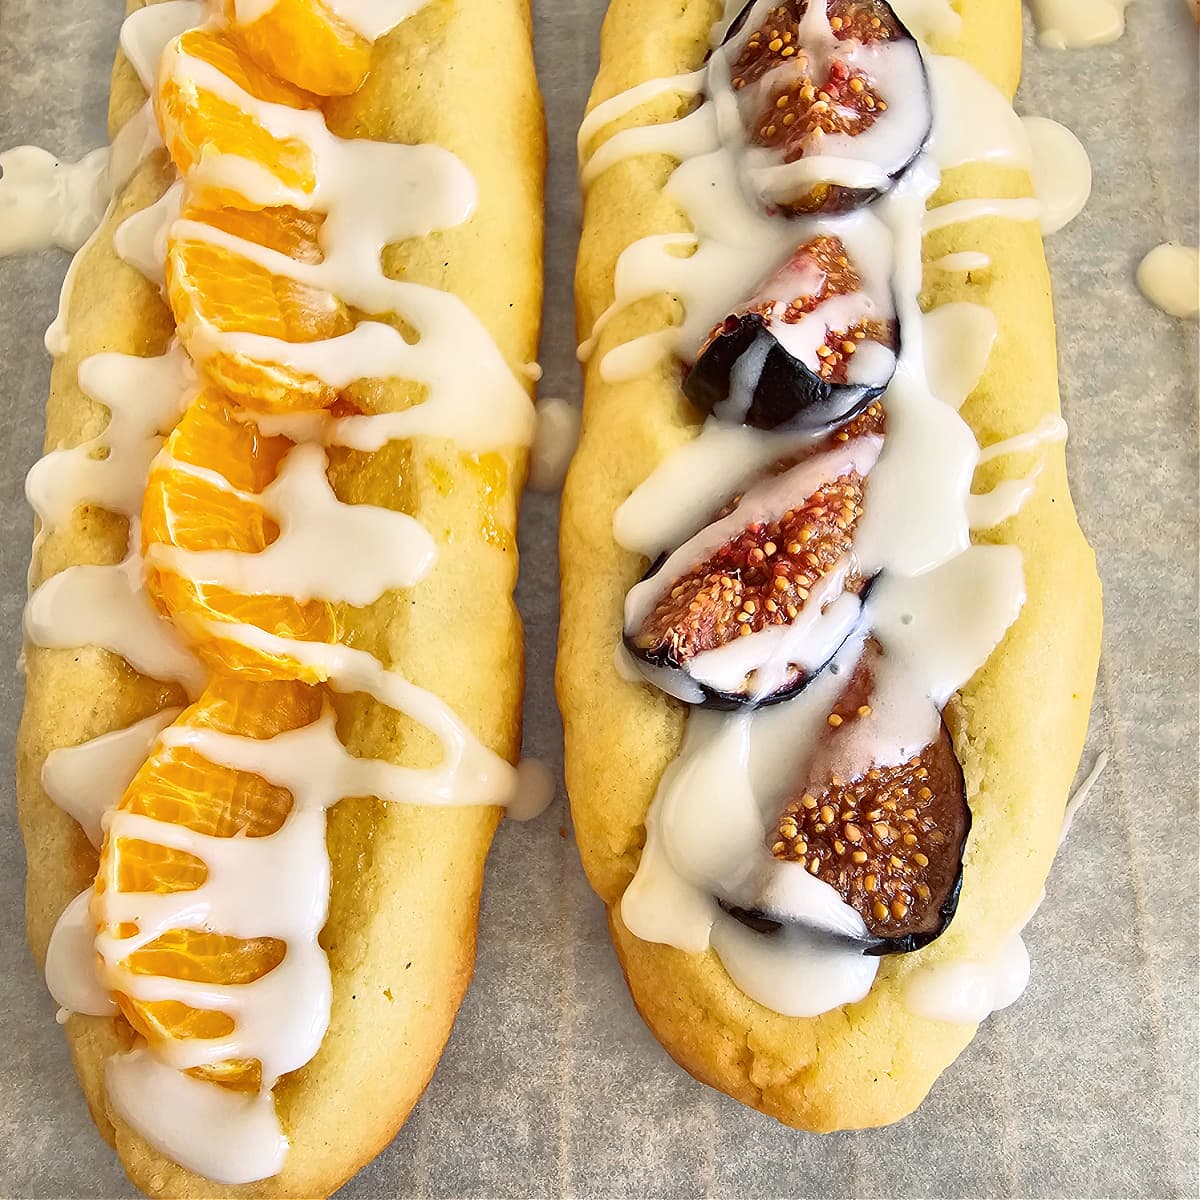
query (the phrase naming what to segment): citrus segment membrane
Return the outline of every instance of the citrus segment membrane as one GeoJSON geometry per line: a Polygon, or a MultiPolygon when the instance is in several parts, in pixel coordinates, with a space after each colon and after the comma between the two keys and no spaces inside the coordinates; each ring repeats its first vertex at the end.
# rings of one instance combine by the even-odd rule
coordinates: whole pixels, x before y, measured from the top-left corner
{"type": "Polygon", "coordinates": [[[269,73],[289,78],[302,88],[319,96],[340,96],[352,94],[361,86],[369,70],[372,50],[371,43],[357,33],[318,0],[276,0],[259,18],[243,23],[238,21],[235,0],[226,0],[225,11],[232,32],[249,55],[269,73]]]}

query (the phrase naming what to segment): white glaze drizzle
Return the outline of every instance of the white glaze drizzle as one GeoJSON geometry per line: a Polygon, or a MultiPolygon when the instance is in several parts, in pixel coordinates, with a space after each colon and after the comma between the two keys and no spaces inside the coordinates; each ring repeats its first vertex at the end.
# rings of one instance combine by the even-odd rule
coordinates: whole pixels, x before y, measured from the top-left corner
{"type": "Polygon", "coordinates": [[[976,251],[962,251],[944,255],[928,264],[930,266],[948,273],[961,273],[976,272],[985,270],[992,264],[989,255],[976,251]]]}
{"type": "Polygon", "coordinates": [[[163,0],[143,6],[131,12],[122,23],[119,38],[120,46],[135,71],[144,90],[150,94],[154,88],[156,75],[163,52],[169,43],[179,35],[204,23],[208,6],[201,0],[163,0]]]}
{"type": "Polygon", "coordinates": [[[985,306],[964,302],[951,302],[938,307],[922,316],[925,350],[924,367],[931,391],[957,412],[982,376],[998,334],[998,325],[994,313],[985,306]]]}
{"type": "Polygon", "coordinates": [[[1083,210],[1090,195],[1092,183],[1091,163],[1086,150],[1075,135],[1063,125],[1047,118],[1026,116],[1023,121],[1032,149],[1032,176],[1035,194],[1040,206],[1040,223],[1044,237],[1062,229],[1083,210]]]}
{"type": "Polygon", "coordinates": [[[537,404],[537,425],[531,451],[529,486],[537,492],[555,492],[561,488],[578,441],[580,422],[579,409],[568,401],[556,398],[542,398],[537,404]]]}
{"type": "MultiPolygon", "coordinates": [[[[187,747],[209,761],[258,776],[292,794],[293,805],[279,830],[265,837],[212,837],[123,809],[107,816],[107,837],[140,839],[196,855],[207,865],[207,879],[198,889],[157,895],[105,890],[105,926],[136,925],[137,933],[121,939],[103,931],[95,940],[107,986],[144,1001],[169,999],[231,1016],[235,1028],[225,1037],[200,1040],[176,1039],[154,1046],[155,1055],[178,1070],[239,1058],[256,1058],[262,1063],[265,1091],[281,1075],[301,1067],[317,1051],[328,1020],[330,989],[328,963],[316,940],[328,912],[329,862],[325,846],[325,811],[346,795],[373,795],[393,802],[438,805],[505,803],[517,782],[513,768],[470,736],[447,705],[365,653],[339,645],[293,642],[245,626],[233,632],[239,641],[300,658],[319,669],[337,691],[366,693],[417,721],[441,738],[444,754],[438,767],[412,768],[350,754],[337,736],[334,713],[328,707],[312,724],[261,740],[178,723],[164,730],[158,741],[165,748],[187,747]],[[288,943],[284,961],[254,983],[236,985],[204,984],[134,972],[126,965],[129,955],[171,929],[217,930],[235,937],[272,936],[288,943]]],[[[209,632],[226,636],[228,629],[214,626],[209,632]]]]}
{"type": "MultiPolygon", "coordinates": [[[[192,695],[198,695],[206,679],[203,669],[171,622],[157,611],[144,587],[141,557],[132,551],[117,565],[73,565],[47,579],[31,596],[25,610],[24,631],[30,642],[42,648],[67,649],[89,646],[100,647],[122,657],[137,671],[152,678],[180,683],[192,695]]],[[[137,534],[137,521],[131,521],[131,546],[137,534]]]]}
{"type": "MultiPolygon", "coordinates": [[[[985,493],[973,494],[967,499],[970,528],[976,530],[991,528],[1014,516],[1036,489],[1037,482],[1044,464],[1040,458],[1025,476],[1002,481],[985,493]]],[[[1031,430],[994,444],[981,451],[978,459],[979,465],[1007,455],[1035,453],[1044,444],[1065,442],[1068,433],[1065,421],[1057,414],[1049,414],[1031,430]]]]}
{"type": "Polygon", "coordinates": [[[617,510],[614,516],[614,536],[619,544],[654,561],[666,549],[678,545],[710,519],[716,506],[713,498],[730,496],[771,463],[796,452],[813,442],[811,435],[800,434],[787,437],[739,425],[726,424],[709,418],[694,438],[681,431],[679,444],[666,451],[658,467],[617,510]]]}
{"type": "Polygon", "coordinates": [[[634,586],[627,594],[625,604],[626,626],[638,627],[652,609],[665,582],[685,576],[699,563],[703,563],[722,545],[733,538],[751,522],[776,520],[795,503],[794,496],[809,496],[824,481],[837,479],[853,471],[864,477],[878,459],[881,441],[878,437],[865,437],[850,441],[836,449],[808,458],[780,475],[766,478],[749,489],[733,511],[723,518],[708,525],[696,537],[685,542],[668,556],[658,574],[634,586]]]}
{"type": "MultiPolygon", "coordinates": [[[[843,591],[842,585],[851,565],[848,561],[834,566],[814,588],[800,618],[790,624],[764,630],[752,639],[736,639],[727,645],[696,655],[687,674],[664,672],[658,680],[659,688],[690,703],[703,699],[699,683],[725,693],[739,692],[748,678],[752,695],[770,695],[783,683],[794,665],[809,673],[819,669],[847,637],[859,617],[860,605],[856,597],[843,591]]],[[[673,551],[656,574],[631,588],[625,599],[625,628],[638,630],[672,581],[686,576],[750,523],[775,521],[795,503],[795,496],[808,496],[824,482],[839,479],[852,472],[865,477],[878,459],[881,441],[878,437],[863,437],[802,461],[799,465],[752,485],[729,515],[711,524],[673,551]]]]}
{"type": "Polygon", "coordinates": [[[118,257],[141,272],[144,276],[161,288],[165,288],[165,267],[168,234],[179,214],[183,189],[181,183],[177,182],[169,187],[158,200],[133,214],[121,223],[114,232],[113,244],[118,257]]]}
{"type": "Polygon", "coordinates": [[[1139,264],[1136,277],[1138,286],[1147,300],[1170,316],[1195,319],[1200,308],[1200,253],[1197,248],[1171,243],[1165,243],[1152,249],[1139,264]]]}
{"type": "Polygon", "coordinates": [[[520,822],[527,822],[535,819],[547,810],[554,801],[557,787],[553,773],[547,764],[538,759],[523,757],[518,764],[515,791],[506,808],[506,816],[520,822]]]}
{"type": "Polygon", "coordinates": [[[901,39],[866,43],[837,39],[824,4],[809,4],[800,17],[796,42],[805,48],[807,62],[799,65],[795,59],[780,61],[761,78],[738,91],[731,87],[731,69],[771,11],[775,0],[760,0],[748,14],[741,29],[711,56],[708,63],[709,95],[715,108],[719,135],[727,153],[740,160],[738,173],[754,195],[766,202],[783,201],[795,187],[825,181],[867,188],[886,187],[888,178],[903,167],[924,133],[925,112],[922,106],[896,102],[899,97],[920,96],[925,90],[920,52],[913,40],[901,39]],[[747,144],[743,125],[781,85],[788,86],[808,75],[822,80],[834,60],[866,75],[891,103],[886,112],[878,110],[874,123],[856,136],[843,133],[816,133],[807,137],[804,156],[793,163],[780,163],[777,151],[747,144]]]}
{"type": "Polygon", "coordinates": [[[105,1069],[106,1095],[120,1116],[161,1152],[187,1168],[220,1183],[234,1185],[272,1176],[283,1167],[289,1144],[280,1127],[269,1092],[239,1093],[199,1080],[167,1066],[142,1047],[110,1058],[105,1069]]]}
{"type": "Polygon", "coordinates": [[[1037,28],[1039,45],[1047,49],[1067,49],[1084,48],[1114,42],[1122,36],[1125,26],[1124,12],[1131,0],[1026,0],[1037,28]]]}
{"type": "MultiPolygon", "coordinates": [[[[604,329],[635,301],[666,292],[682,304],[684,318],[673,326],[610,348],[600,362],[600,377],[610,382],[639,377],[671,353],[688,362],[707,332],[727,314],[731,297],[748,296],[815,228],[842,236],[854,262],[877,273],[884,288],[890,273],[871,210],[863,209],[843,217],[781,221],[740,200],[736,158],[721,147],[719,107],[710,100],[674,122],[627,128],[613,135],[582,162],[581,181],[585,187],[612,165],[636,154],[664,153],[681,160],[664,192],[687,213],[694,232],[647,236],[623,250],[615,267],[613,303],[600,315],[578,352],[581,361],[589,360],[604,329]]],[[[935,116],[927,155],[942,171],[975,160],[1028,169],[1033,159],[1024,126],[1001,93],[963,61],[952,57],[925,55],[935,116]]],[[[695,93],[705,85],[704,71],[643,83],[596,106],[585,119],[579,138],[581,156],[598,131],[663,92],[695,93]]],[[[989,216],[1036,221],[1041,211],[1037,199],[971,198],[926,212],[924,232],[989,216]]],[[[832,160],[805,158],[818,173],[832,160]]]]}
{"type": "MultiPolygon", "coordinates": [[[[515,768],[479,742],[442,699],[413,683],[398,672],[385,668],[373,655],[336,643],[301,642],[285,639],[248,625],[212,624],[208,632],[213,638],[224,637],[269,654],[291,657],[314,669],[337,691],[366,693],[387,707],[410,716],[441,740],[445,754],[439,768],[399,768],[384,760],[353,760],[368,765],[354,768],[363,780],[377,767],[380,778],[389,780],[389,795],[397,801],[435,806],[505,804],[514,789],[515,768]],[[399,780],[408,780],[409,795],[401,797],[399,780]]],[[[253,772],[253,749],[242,748],[233,759],[212,759],[253,772]]],[[[234,756],[233,743],[247,740],[203,734],[207,747],[223,746],[222,754],[234,756]]],[[[369,791],[342,794],[375,794],[369,791]]]]}
{"type": "Polygon", "coordinates": [[[134,668],[153,678],[181,683],[192,696],[200,693],[206,674],[170,621],[157,611],[144,587],[140,545],[139,515],[150,461],[162,443],[162,434],[174,424],[195,394],[195,380],[186,357],[175,347],[162,356],[145,358],[105,352],[82,361],[77,378],[82,392],[109,409],[109,423],[101,434],[75,447],[52,451],[36,464],[27,478],[26,494],[40,522],[34,550],[35,559],[43,538],[63,524],[80,505],[91,503],[127,518],[129,525],[127,556],[117,565],[72,565],[47,579],[31,594],[25,610],[25,634],[33,644],[49,648],[101,647],[125,658],[134,668]]]}
{"type": "MultiPolygon", "coordinates": [[[[586,167],[589,157],[587,152],[590,141],[604,126],[623,117],[647,102],[664,94],[675,93],[683,97],[694,97],[704,90],[707,72],[702,69],[674,76],[650,79],[615,95],[595,105],[582,120],[577,137],[577,154],[581,167],[586,167]]],[[[584,183],[600,173],[593,169],[589,175],[584,175],[584,183]]]]}
{"type": "MultiPolygon", "coordinates": [[[[793,863],[774,865],[763,835],[764,812],[806,742],[824,720],[839,682],[827,672],[794,700],[756,713],[727,716],[699,709],[690,712],[683,750],[668,768],[647,818],[646,841],[638,871],[621,900],[621,919],[636,936],[698,954],[713,945],[737,984],[748,994],[786,1015],[810,1016],[867,994],[880,960],[839,949],[831,954],[828,944],[799,932],[788,935],[789,945],[770,944],[775,953],[764,953],[757,938],[719,908],[713,892],[733,900],[765,875],[773,882],[772,911],[807,918],[816,926],[852,938],[866,933],[860,917],[827,885],[793,863]]],[[[839,659],[852,661],[856,646],[839,653],[839,659]]]]}
{"type": "Polygon", "coordinates": [[[79,365],[78,382],[81,392],[109,410],[109,423],[102,433],[74,447],[50,451],[28,472],[25,494],[40,521],[39,537],[44,537],[67,522],[76,509],[86,503],[132,518],[140,512],[149,467],[166,434],[172,429],[195,394],[195,379],[189,360],[177,346],[162,356],[145,358],[113,353],[96,354],[79,365]]]}
{"type": "Polygon", "coordinates": [[[1038,199],[1031,197],[1023,198],[970,198],[951,202],[929,210],[924,219],[922,226],[923,232],[927,234],[950,226],[992,217],[1022,221],[1039,221],[1041,211],[1038,199]]]}
{"type": "Polygon", "coordinates": [[[41,774],[42,786],[49,798],[78,822],[94,846],[99,848],[103,835],[102,821],[105,814],[116,807],[125,790],[148,756],[159,735],[181,713],[181,709],[168,707],[127,727],[115,730],[75,746],[55,749],[46,757],[41,774]]]}
{"type": "Polygon", "coordinates": [[[928,151],[943,171],[969,163],[981,163],[1030,168],[1031,152],[1021,121],[1004,95],[967,62],[956,57],[927,54],[926,59],[934,109],[934,121],[928,151]]]}
{"type": "Polygon", "coordinates": [[[948,960],[932,966],[918,968],[906,982],[903,992],[904,1003],[911,1012],[927,1019],[959,1024],[978,1024],[994,1012],[1008,1007],[1022,995],[1030,979],[1030,959],[1023,939],[1018,931],[1003,942],[995,956],[986,961],[948,960]]]}
{"type": "MultiPolygon", "coordinates": [[[[0,180],[0,210],[5,216],[5,232],[0,234],[0,256],[25,250],[43,249],[55,245],[78,252],[70,263],[61,288],[58,312],[45,334],[46,349],[56,357],[67,352],[66,316],[79,262],[137,166],[161,143],[149,100],[121,128],[110,147],[97,148],[75,164],[58,163],[48,152],[32,146],[18,147],[0,155],[4,178],[0,180]]],[[[196,0],[165,0],[137,9],[126,18],[121,31],[122,47],[148,91],[152,82],[152,67],[170,38],[203,20],[204,5],[196,0]]]]}
{"type": "Polygon", "coordinates": [[[1070,797],[1064,811],[1062,828],[1059,841],[1060,847],[1067,838],[1080,811],[1109,763],[1109,753],[1103,750],[1097,757],[1092,767],[1070,797]]]}
{"type": "MultiPolygon", "coordinates": [[[[101,204],[97,214],[97,200],[91,196],[84,208],[75,208],[66,218],[66,226],[81,233],[87,227],[90,231],[67,267],[59,294],[59,309],[46,331],[46,349],[53,355],[65,354],[69,343],[66,330],[67,312],[78,268],[120,193],[144,158],[162,142],[148,101],[124,123],[109,149],[93,150],[97,164],[103,156],[106,167],[101,177],[106,188],[103,198],[106,208],[101,204]]],[[[47,248],[55,243],[53,239],[43,238],[31,246],[22,234],[26,248],[47,248]]],[[[33,146],[21,149],[47,154],[33,146]]],[[[5,191],[4,181],[0,180],[0,193],[5,191]]],[[[24,247],[12,246],[12,252],[24,247]]]]}
{"type": "MultiPolygon", "coordinates": [[[[888,432],[855,542],[862,572],[882,572],[867,604],[869,626],[888,650],[878,687],[883,735],[870,756],[883,766],[927,742],[936,728],[937,711],[989,656],[1025,602],[1021,555],[1013,546],[971,546],[970,529],[1001,518],[1031,490],[1031,480],[1007,481],[982,498],[969,493],[976,465],[1004,454],[1028,453],[1063,435],[1058,419],[983,452],[957,411],[982,374],[998,331],[994,314],[978,305],[954,304],[923,317],[918,308],[923,233],[989,217],[1036,221],[1041,207],[1034,198],[964,200],[926,211],[943,170],[976,160],[1029,169],[1033,161],[1026,131],[1002,95],[961,61],[927,56],[935,109],[934,131],[925,157],[864,217],[820,218],[811,224],[823,231],[880,221],[893,242],[894,288],[903,335],[901,361],[887,394],[888,432]],[[913,709],[912,697],[924,694],[930,707],[913,709]]],[[[792,911],[762,887],[797,874],[770,857],[766,837],[788,779],[818,730],[841,683],[827,672],[786,704],[731,715],[691,709],[684,746],[664,776],[647,817],[647,840],[637,874],[622,900],[622,919],[636,935],[695,953],[712,946],[743,991],[780,1012],[808,1016],[862,998],[880,965],[854,948],[837,948],[787,924],[774,940],[752,933],[716,905],[716,894],[738,904],[739,889],[770,913],[792,911]]],[[[675,121],[617,132],[583,164],[584,185],[624,157],[662,152],[680,160],[665,190],[687,215],[694,232],[646,238],[623,251],[616,266],[613,305],[599,318],[579,357],[589,358],[606,326],[634,300],[666,292],[683,308],[670,328],[608,350],[599,367],[604,380],[628,378],[655,368],[665,353],[689,359],[705,332],[808,234],[809,221],[770,221],[741,200],[730,155],[720,152],[712,100],[675,121]]],[[[698,529],[725,497],[787,451],[783,438],[709,422],[698,436],[677,448],[616,512],[614,534],[622,545],[652,558],[698,529]]],[[[809,896],[797,909],[809,924],[861,937],[861,917],[800,868],[809,896]]],[[[581,150],[601,127],[657,94],[694,91],[694,75],[646,83],[595,108],[581,132],[581,150]]],[[[986,257],[965,251],[938,264],[949,271],[989,267],[986,257]]],[[[851,637],[834,661],[848,670],[858,652],[851,637]]]]}
{"type": "Polygon", "coordinates": [[[478,202],[475,181],[461,160],[439,147],[341,139],[329,132],[320,113],[259,101],[211,65],[191,55],[175,42],[165,51],[160,76],[202,88],[249,114],[274,137],[301,141],[312,150],[317,185],[311,194],[288,187],[256,165],[228,155],[207,155],[188,179],[192,187],[233,188],[259,204],[318,208],[327,214],[320,234],[324,260],[310,265],[197,221],[180,220],[171,227],[170,236],[220,246],[285,277],[329,292],[366,313],[396,313],[416,330],[418,341],[411,345],[393,325],[366,319],[347,334],[315,342],[291,343],[265,336],[201,326],[189,345],[201,360],[212,353],[243,354],[261,361],[284,362],[341,390],[359,379],[401,378],[428,386],[425,401],[401,412],[349,418],[333,423],[333,442],[370,451],[393,439],[422,436],[450,438],[469,450],[528,443],[533,435],[533,413],[525,391],[477,317],[456,295],[384,275],[380,247],[457,225],[470,218],[478,202]],[[465,404],[462,398],[485,387],[488,403],[465,404]],[[388,178],[388,188],[372,187],[369,181],[388,178]]]}
{"type": "Polygon", "coordinates": [[[299,445],[288,454],[275,481],[256,497],[237,491],[217,473],[160,456],[159,467],[197,476],[243,499],[258,503],[279,527],[279,537],[258,554],[223,551],[188,551],[158,542],[150,548],[147,561],[151,567],[161,567],[201,583],[221,586],[240,594],[289,595],[300,601],[320,599],[360,606],[370,604],[388,590],[414,586],[430,572],[437,554],[433,538],[418,521],[406,514],[377,506],[341,503],[328,482],[326,452],[316,444],[299,445]]]}
{"type": "MultiPolygon", "coordinates": [[[[918,967],[904,986],[903,999],[910,1011],[931,1019],[963,1024],[976,1024],[1016,1001],[1026,988],[1030,977],[1030,959],[1022,934],[1044,900],[1044,891],[1032,910],[989,960],[977,961],[961,958],[918,967]]],[[[1109,761],[1107,752],[1101,752],[1090,770],[1071,796],[1065,808],[1059,846],[1065,841],[1075,818],[1109,761]]]]}
{"type": "Polygon", "coordinates": [[[923,1018],[957,1024],[978,1024],[994,1012],[1010,1006],[1022,995],[1030,979],[1030,959],[1022,935],[1023,931],[1036,914],[1045,898],[1044,889],[1030,909],[1018,922],[989,958],[980,960],[962,956],[919,964],[903,983],[901,998],[909,1011],[923,1018]]]}
{"type": "Polygon", "coordinates": [[[99,961],[95,949],[95,925],[90,913],[92,890],[89,886],[70,902],[56,923],[47,948],[45,974],[48,989],[60,1008],[60,1022],[71,1013],[100,1016],[116,1015],[116,1005],[108,988],[99,975],[99,961]]]}
{"type": "Polygon", "coordinates": [[[1017,514],[1035,490],[1042,469],[1040,463],[1027,475],[1018,479],[1003,481],[986,493],[971,495],[967,502],[968,525],[972,531],[993,528],[1017,514]]]}
{"type": "MultiPolygon", "coordinates": [[[[330,10],[361,37],[372,42],[376,41],[424,6],[429,0],[321,0],[330,10]]],[[[262,3],[264,0],[250,0],[251,3],[262,3]]]]}
{"type": "Polygon", "coordinates": [[[61,288],[56,316],[46,330],[44,341],[47,351],[54,356],[61,356],[68,351],[67,316],[75,280],[79,267],[110,214],[122,190],[141,162],[155,149],[162,145],[149,100],[122,125],[110,148],[107,177],[110,193],[108,207],[99,223],[69,263],[61,288]]]}
{"type": "Polygon", "coordinates": [[[1068,436],[1067,424],[1059,414],[1053,413],[1045,416],[1033,429],[1006,439],[996,442],[981,450],[978,461],[982,464],[1010,454],[1032,453],[1045,443],[1065,442],[1068,436]]]}
{"type": "Polygon", "coordinates": [[[101,220],[109,200],[108,175],[109,149],[105,147],[88,152],[78,162],[60,161],[47,151],[28,144],[0,153],[0,256],[53,247],[75,251],[86,241],[101,220]]]}

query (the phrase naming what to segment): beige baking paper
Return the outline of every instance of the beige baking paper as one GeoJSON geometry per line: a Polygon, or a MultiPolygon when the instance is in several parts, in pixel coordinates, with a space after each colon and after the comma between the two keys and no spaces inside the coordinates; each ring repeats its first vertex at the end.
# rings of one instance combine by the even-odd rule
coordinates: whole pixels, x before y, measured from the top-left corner
{"type": "MultiPolygon", "coordinates": [[[[1183,0],[1143,0],[1129,9],[1127,35],[1114,45],[1070,53],[1029,48],[1018,108],[1067,123],[1091,151],[1096,186],[1085,214],[1049,241],[1074,495],[1105,584],[1107,630],[1085,770],[1103,749],[1111,759],[1067,841],[1027,936],[1034,976],[1019,1005],[992,1018],[914,1116],[887,1130],[819,1137],[794,1133],[692,1081],[667,1058],[634,1012],[571,840],[563,798],[535,824],[503,826],[489,862],[475,981],[433,1084],[396,1141],[338,1194],[348,1200],[390,1197],[1197,1197],[1197,326],[1159,314],[1137,293],[1133,274],[1142,254],[1165,239],[1197,243],[1196,32],[1183,0]]],[[[53,315],[67,256],[57,251],[0,262],[0,757],[0,1198],[123,1197],[135,1194],[89,1120],[49,998],[24,942],[21,916],[24,861],[13,810],[12,747],[23,691],[16,664],[31,524],[22,477],[39,452],[50,364],[40,338],[53,315]]],[[[107,86],[122,6],[115,0],[0,0],[0,148],[31,141],[73,159],[103,140],[107,86]]],[[[551,131],[544,396],[579,397],[570,288],[578,221],[573,139],[595,68],[603,0],[536,0],[537,54],[551,131]]],[[[557,602],[555,497],[529,495],[523,512],[520,602],[529,641],[526,752],[561,766],[561,734],[551,691],[557,602]]]]}

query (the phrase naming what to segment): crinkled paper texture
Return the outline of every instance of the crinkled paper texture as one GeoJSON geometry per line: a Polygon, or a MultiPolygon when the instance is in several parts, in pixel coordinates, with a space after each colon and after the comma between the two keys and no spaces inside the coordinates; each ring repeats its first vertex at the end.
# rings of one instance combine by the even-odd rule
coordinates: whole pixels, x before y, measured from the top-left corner
{"type": "MultiPolygon", "coordinates": [[[[1196,326],[1157,313],[1135,289],[1139,257],[1162,240],[1197,242],[1196,37],[1183,0],[1151,0],[1130,7],[1124,40],[1082,53],[1029,49],[1019,109],[1069,124],[1091,152],[1096,186],[1085,214],[1049,242],[1073,488],[1083,525],[1098,553],[1108,623],[1085,769],[1104,748],[1112,758],[1064,848],[1028,937],[1034,977],[1022,1002],[990,1020],[916,1114],[892,1129],[818,1137],[794,1133],[691,1080],[667,1058],[634,1011],[571,839],[563,797],[535,824],[503,826],[488,865],[476,977],[435,1080],[398,1139],[338,1194],[346,1200],[384,1197],[882,1196],[1192,1197],[1197,1196],[1197,537],[1196,326]]],[[[49,997],[25,945],[21,921],[24,860],[15,822],[11,754],[23,693],[16,663],[31,519],[22,497],[22,477],[39,452],[50,365],[40,337],[53,315],[67,256],[57,251],[0,262],[0,516],[0,754],[0,1195],[7,1197],[126,1197],[135,1193],[89,1119],[49,997]]],[[[122,6],[114,0],[3,0],[0,9],[0,145],[34,142],[72,159],[104,140],[106,92],[122,6]]],[[[536,0],[537,54],[551,131],[544,396],[580,396],[573,341],[571,276],[578,225],[573,139],[596,65],[603,0],[536,0]]],[[[523,510],[520,600],[529,642],[526,752],[552,761],[561,780],[561,734],[552,688],[557,598],[555,497],[530,495],[523,510]]]]}

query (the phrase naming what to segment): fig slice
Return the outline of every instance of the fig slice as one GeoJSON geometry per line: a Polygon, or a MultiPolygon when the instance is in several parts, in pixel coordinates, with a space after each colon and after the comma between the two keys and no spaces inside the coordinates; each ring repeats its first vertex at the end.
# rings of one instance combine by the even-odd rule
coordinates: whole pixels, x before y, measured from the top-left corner
{"type": "Polygon", "coordinates": [[[862,206],[888,190],[923,150],[932,128],[932,104],[928,77],[918,44],[886,0],[788,0],[774,5],[752,0],[729,29],[722,55],[740,121],[739,135],[743,182],[769,210],[787,214],[838,213],[862,206]]]}
{"type": "Polygon", "coordinates": [[[877,411],[870,425],[861,424],[854,437],[831,436],[826,445],[774,465],[743,494],[734,498],[713,521],[656,564],[626,598],[624,642],[643,674],[660,689],[686,702],[721,709],[776,703],[799,691],[832,657],[858,623],[866,581],[858,572],[851,544],[863,510],[865,479],[881,448],[882,412],[877,411]]]}
{"type": "Polygon", "coordinates": [[[788,798],[773,832],[770,849],[775,859],[799,864],[831,887],[862,919],[870,939],[863,952],[874,955],[911,952],[929,943],[943,932],[954,915],[961,886],[963,849],[971,824],[963,776],[946,724],[928,699],[904,694],[902,671],[884,671],[885,653],[874,638],[868,638],[853,674],[828,717],[827,729],[806,772],[806,783],[788,798]],[[929,738],[919,749],[913,744],[914,732],[925,728],[929,738]]]}
{"type": "Polygon", "coordinates": [[[878,278],[864,279],[841,238],[823,233],[800,246],[784,266],[759,287],[759,291],[711,331],[684,380],[683,391],[697,408],[727,422],[784,432],[821,432],[835,427],[859,414],[887,388],[895,371],[899,349],[899,330],[889,286],[878,278]]]}

